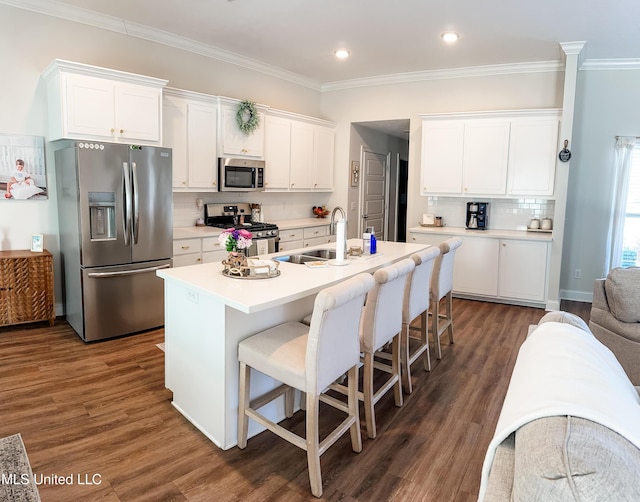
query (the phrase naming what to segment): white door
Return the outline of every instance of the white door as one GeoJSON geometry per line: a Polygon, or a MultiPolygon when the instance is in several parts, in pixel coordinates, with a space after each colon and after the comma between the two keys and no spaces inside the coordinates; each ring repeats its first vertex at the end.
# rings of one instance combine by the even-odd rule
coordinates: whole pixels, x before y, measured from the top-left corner
{"type": "Polygon", "coordinates": [[[387,157],[388,156],[364,150],[363,155],[361,182],[362,189],[361,196],[361,218],[360,236],[366,227],[374,227],[375,233],[378,240],[386,240],[387,236],[386,214],[387,196],[387,157]]]}

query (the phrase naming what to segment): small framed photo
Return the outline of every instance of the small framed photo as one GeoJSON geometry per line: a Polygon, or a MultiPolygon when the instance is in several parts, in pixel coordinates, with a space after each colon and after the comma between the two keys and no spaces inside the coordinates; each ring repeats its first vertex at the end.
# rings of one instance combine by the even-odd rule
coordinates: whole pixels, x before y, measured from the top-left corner
{"type": "Polygon", "coordinates": [[[34,234],[33,236],[32,234],[31,245],[31,251],[34,252],[43,252],[44,247],[43,244],[43,235],[41,234],[34,234]]]}

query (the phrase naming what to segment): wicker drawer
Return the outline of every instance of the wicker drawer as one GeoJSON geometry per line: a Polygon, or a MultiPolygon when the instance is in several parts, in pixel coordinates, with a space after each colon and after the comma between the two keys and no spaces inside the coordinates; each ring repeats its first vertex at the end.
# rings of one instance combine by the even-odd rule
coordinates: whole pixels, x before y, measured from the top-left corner
{"type": "Polygon", "coordinates": [[[50,325],[54,325],[55,319],[54,286],[53,269],[53,256],[46,250],[42,252],[20,251],[0,251],[0,326],[48,320],[50,325]]]}

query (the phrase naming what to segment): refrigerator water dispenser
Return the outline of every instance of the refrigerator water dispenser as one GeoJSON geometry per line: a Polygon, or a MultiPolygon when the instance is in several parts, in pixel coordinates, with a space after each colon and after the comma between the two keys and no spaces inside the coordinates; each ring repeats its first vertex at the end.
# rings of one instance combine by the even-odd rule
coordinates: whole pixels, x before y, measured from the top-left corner
{"type": "Polygon", "coordinates": [[[116,238],[115,209],[115,192],[89,192],[90,224],[90,236],[91,240],[111,240],[116,238]]]}

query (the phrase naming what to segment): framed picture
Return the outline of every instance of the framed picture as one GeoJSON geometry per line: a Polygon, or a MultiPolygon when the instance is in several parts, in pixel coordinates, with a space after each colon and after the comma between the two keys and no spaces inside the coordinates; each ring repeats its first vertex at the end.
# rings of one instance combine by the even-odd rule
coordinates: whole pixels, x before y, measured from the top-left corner
{"type": "Polygon", "coordinates": [[[34,252],[43,252],[44,247],[43,244],[43,235],[41,234],[34,234],[33,236],[32,234],[31,247],[31,251],[34,252]]]}
{"type": "Polygon", "coordinates": [[[31,200],[48,199],[47,189],[45,158],[44,137],[23,135],[0,134],[0,201],[12,200],[31,200]]]}

